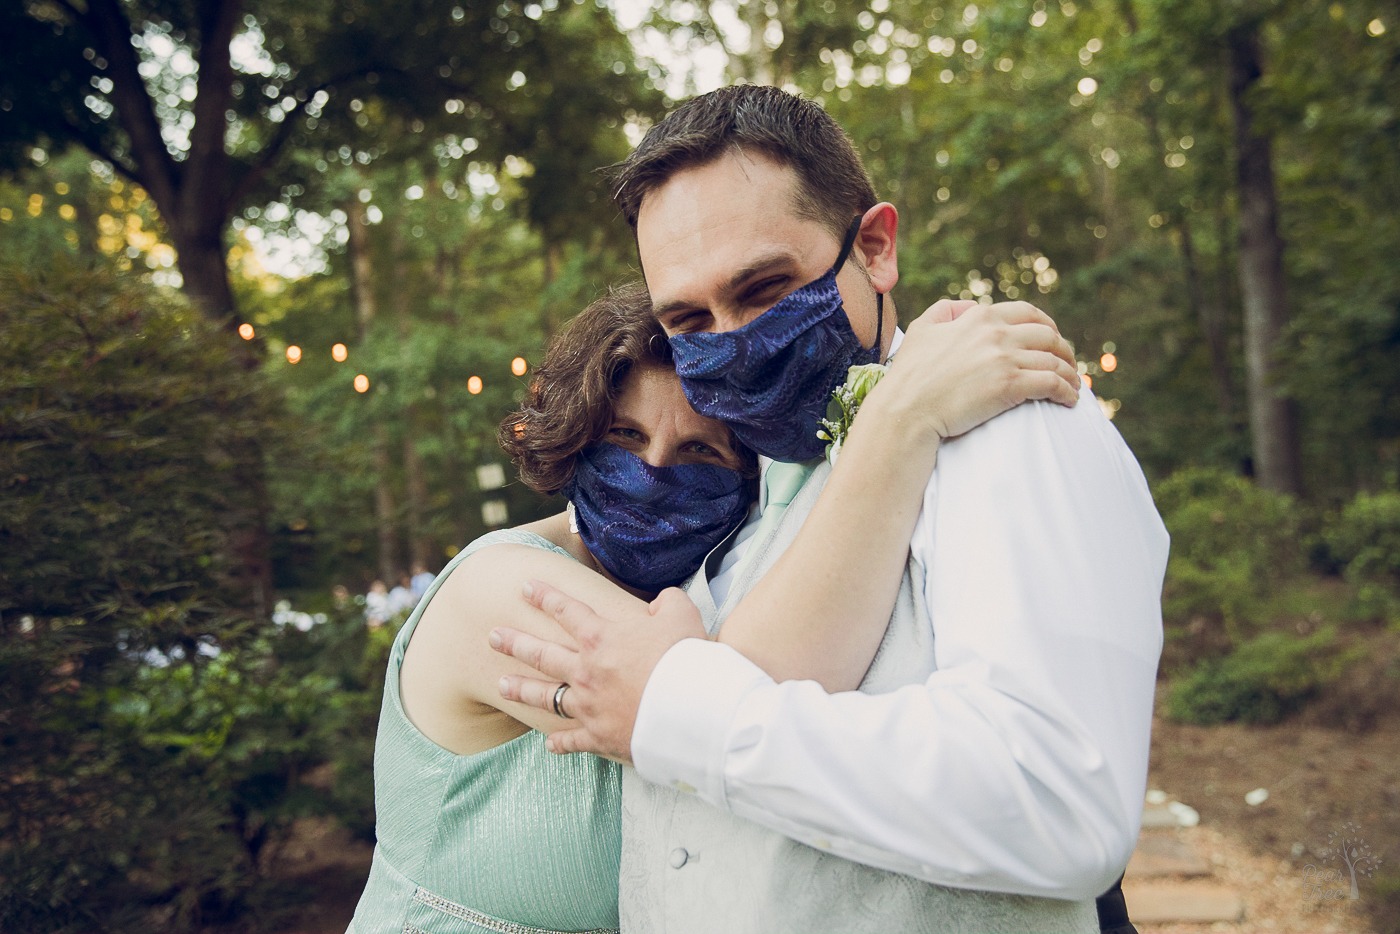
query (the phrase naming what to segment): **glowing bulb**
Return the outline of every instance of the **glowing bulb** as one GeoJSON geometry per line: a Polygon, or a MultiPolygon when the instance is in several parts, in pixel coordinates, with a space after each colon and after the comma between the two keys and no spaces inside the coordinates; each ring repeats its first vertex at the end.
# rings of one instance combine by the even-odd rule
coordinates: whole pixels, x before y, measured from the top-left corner
{"type": "Polygon", "coordinates": [[[522,357],[515,357],[511,363],[511,373],[517,377],[525,375],[527,368],[527,361],[522,357]]]}
{"type": "Polygon", "coordinates": [[[364,393],[368,391],[370,383],[369,378],[364,374],[358,374],[354,379],[354,388],[357,393],[364,393]]]}
{"type": "Polygon", "coordinates": [[[1092,377],[1085,373],[1081,375],[1081,379],[1085,387],[1092,389],[1093,382],[1092,377]]]}
{"type": "Polygon", "coordinates": [[[336,362],[344,362],[348,356],[348,351],[346,345],[342,343],[335,343],[331,350],[331,355],[336,362]]]}
{"type": "Polygon", "coordinates": [[[1100,359],[1100,367],[1105,373],[1110,373],[1116,370],[1118,363],[1116,356],[1112,353],[1104,353],[1100,359]]]}
{"type": "Polygon", "coordinates": [[[296,345],[291,345],[286,348],[286,358],[289,364],[295,364],[299,363],[302,357],[302,349],[296,345]]]}
{"type": "Polygon", "coordinates": [[[238,329],[238,333],[241,338],[245,340],[253,340],[255,333],[253,326],[246,322],[239,325],[238,329]]]}
{"type": "Polygon", "coordinates": [[[467,382],[468,392],[473,395],[480,394],[483,388],[483,380],[478,376],[471,376],[467,382]]]}

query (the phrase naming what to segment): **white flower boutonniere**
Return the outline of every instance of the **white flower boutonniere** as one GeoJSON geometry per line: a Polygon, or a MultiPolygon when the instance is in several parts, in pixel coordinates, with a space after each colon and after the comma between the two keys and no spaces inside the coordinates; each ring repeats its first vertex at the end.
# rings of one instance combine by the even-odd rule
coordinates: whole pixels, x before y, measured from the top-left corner
{"type": "Polygon", "coordinates": [[[832,400],[828,403],[827,417],[821,420],[821,427],[817,432],[818,437],[829,442],[826,453],[827,459],[834,465],[842,445],[852,425],[861,405],[870,391],[888,371],[888,365],[875,363],[849,367],[846,381],[832,392],[832,400]]]}

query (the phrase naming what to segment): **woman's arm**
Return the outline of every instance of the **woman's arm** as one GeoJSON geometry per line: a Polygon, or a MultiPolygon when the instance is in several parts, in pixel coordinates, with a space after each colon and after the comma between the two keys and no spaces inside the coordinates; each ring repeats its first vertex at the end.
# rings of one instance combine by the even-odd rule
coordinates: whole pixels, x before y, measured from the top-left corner
{"type": "Polygon", "coordinates": [[[984,306],[944,302],[934,306],[911,325],[890,371],[866,398],[819,499],[793,543],[728,616],[718,638],[754,661],[776,680],[812,679],[832,693],[858,687],[883,637],[907,561],[910,542],[941,439],[958,435],[1027,399],[1046,399],[1073,406],[1080,382],[1071,351],[1045,314],[1025,303],[984,306]]]}
{"type": "Polygon", "coordinates": [[[529,673],[524,665],[487,648],[488,632],[501,625],[556,641],[571,642],[552,618],[520,602],[523,585],[531,579],[548,581],[614,617],[645,611],[646,604],[571,558],[533,546],[504,543],[483,548],[455,567],[424,609],[405,654],[400,680],[400,693],[405,712],[418,730],[439,745],[461,755],[494,747],[532,728],[550,732],[564,725],[558,717],[530,706],[502,700],[497,687],[503,675],[529,673]]]}

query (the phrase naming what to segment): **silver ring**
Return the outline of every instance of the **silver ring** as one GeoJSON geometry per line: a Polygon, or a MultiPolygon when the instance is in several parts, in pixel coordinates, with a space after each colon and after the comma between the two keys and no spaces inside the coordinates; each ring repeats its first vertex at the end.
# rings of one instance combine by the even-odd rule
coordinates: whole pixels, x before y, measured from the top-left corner
{"type": "Polygon", "coordinates": [[[570,715],[563,710],[562,701],[565,694],[570,687],[569,683],[561,683],[554,693],[552,704],[553,711],[556,716],[565,719],[573,719],[570,715]]]}

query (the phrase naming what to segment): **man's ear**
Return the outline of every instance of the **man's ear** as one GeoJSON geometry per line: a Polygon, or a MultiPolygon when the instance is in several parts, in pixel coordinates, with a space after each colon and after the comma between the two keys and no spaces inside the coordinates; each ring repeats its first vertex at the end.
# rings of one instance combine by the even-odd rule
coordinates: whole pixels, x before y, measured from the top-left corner
{"type": "Polygon", "coordinates": [[[898,224],[898,216],[896,208],[888,202],[880,202],[865,212],[853,247],[860,257],[875,290],[880,293],[888,293],[896,285],[898,278],[896,241],[898,224]]]}

